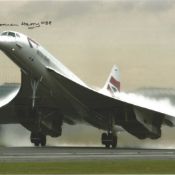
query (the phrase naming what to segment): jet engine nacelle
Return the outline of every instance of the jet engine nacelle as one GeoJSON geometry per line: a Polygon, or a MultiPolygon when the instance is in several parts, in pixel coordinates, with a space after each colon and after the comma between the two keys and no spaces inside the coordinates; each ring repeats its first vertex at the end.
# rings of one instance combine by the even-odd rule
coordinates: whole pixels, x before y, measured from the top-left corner
{"type": "Polygon", "coordinates": [[[161,135],[161,127],[163,119],[163,117],[160,113],[160,116],[157,116],[158,114],[151,111],[149,111],[149,112],[141,108],[137,108],[130,105],[125,105],[127,106],[123,106],[116,116],[116,120],[115,123],[122,126],[124,129],[133,135],[140,139],[147,139],[145,138],[158,139],[161,135]]]}

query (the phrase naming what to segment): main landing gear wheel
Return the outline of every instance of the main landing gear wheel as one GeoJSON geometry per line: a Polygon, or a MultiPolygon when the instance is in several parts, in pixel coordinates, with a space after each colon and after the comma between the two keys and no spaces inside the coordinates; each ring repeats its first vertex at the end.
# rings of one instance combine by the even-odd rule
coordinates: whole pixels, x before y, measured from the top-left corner
{"type": "Polygon", "coordinates": [[[40,145],[44,147],[45,145],[46,147],[46,135],[44,135],[40,133],[31,133],[31,138],[30,136],[31,142],[32,143],[36,146],[40,146],[40,145]]]}
{"type": "Polygon", "coordinates": [[[101,139],[103,146],[104,144],[106,148],[110,148],[110,145],[112,148],[116,148],[117,146],[117,136],[111,133],[103,133],[101,139]]]}

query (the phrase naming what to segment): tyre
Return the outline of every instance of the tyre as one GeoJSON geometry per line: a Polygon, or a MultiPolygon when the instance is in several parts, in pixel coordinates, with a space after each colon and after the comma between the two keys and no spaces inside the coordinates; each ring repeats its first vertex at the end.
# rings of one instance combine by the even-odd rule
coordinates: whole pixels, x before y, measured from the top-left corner
{"type": "Polygon", "coordinates": [[[113,136],[112,139],[112,148],[116,148],[117,146],[117,136],[113,136]]]}
{"type": "Polygon", "coordinates": [[[42,147],[46,146],[46,136],[45,135],[41,135],[40,137],[41,141],[40,140],[41,146],[44,146],[42,147]]]}
{"type": "Polygon", "coordinates": [[[106,148],[110,148],[110,144],[108,143],[106,143],[105,146],[106,148]]]}
{"type": "Polygon", "coordinates": [[[39,146],[39,142],[35,142],[34,144],[37,148],[39,146]]]}
{"type": "Polygon", "coordinates": [[[108,137],[107,133],[103,133],[101,139],[102,144],[105,145],[106,145],[108,137]]]}

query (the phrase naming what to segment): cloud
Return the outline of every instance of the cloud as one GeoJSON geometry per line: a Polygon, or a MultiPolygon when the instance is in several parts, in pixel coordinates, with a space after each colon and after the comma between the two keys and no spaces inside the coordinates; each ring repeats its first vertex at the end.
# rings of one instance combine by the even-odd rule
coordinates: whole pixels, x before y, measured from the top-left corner
{"type": "Polygon", "coordinates": [[[61,4],[60,5],[59,11],[57,12],[57,16],[60,20],[60,18],[63,19],[67,18],[80,17],[86,14],[88,14],[92,12],[94,8],[94,6],[98,5],[100,3],[93,1],[74,1],[76,2],[72,1],[74,2],[65,2],[61,4]]]}
{"type": "Polygon", "coordinates": [[[173,0],[145,0],[140,3],[141,9],[144,9],[146,11],[155,13],[156,12],[162,12],[172,9],[174,7],[175,1],[173,0]]]}
{"type": "Polygon", "coordinates": [[[82,15],[90,13],[91,9],[92,10],[94,6],[95,5],[99,3],[95,1],[30,1],[25,3],[24,3],[22,7],[18,8],[15,9],[15,14],[18,16],[26,17],[28,18],[32,18],[36,15],[41,17],[42,18],[47,18],[51,16],[53,18],[59,20],[76,17],[81,17],[82,15]]]}
{"type": "Polygon", "coordinates": [[[104,15],[114,13],[125,13],[126,15],[131,12],[138,12],[153,13],[157,12],[161,13],[171,9],[174,7],[175,1],[173,0],[128,0],[108,1],[99,1],[1,1],[1,9],[0,16],[7,19],[11,18],[15,20],[19,19],[19,20],[28,18],[28,20],[33,19],[34,16],[40,19],[51,18],[58,22],[63,20],[70,19],[79,18],[83,17],[87,15],[95,15],[99,14],[104,15]]]}
{"type": "Polygon", "coordinates": [[[109,8],[112,9],[114,11],[119,12],[117,11],[127,13],[134,11],[144,12],[148,13],[153,12],[151,13],[159,12],[163,12],[172,9],[174,7],[175,1],[173,0],[122,0],[124,1],[120,0],[119,1],[115,1],[108,4],[113,5],[109,8]]]}

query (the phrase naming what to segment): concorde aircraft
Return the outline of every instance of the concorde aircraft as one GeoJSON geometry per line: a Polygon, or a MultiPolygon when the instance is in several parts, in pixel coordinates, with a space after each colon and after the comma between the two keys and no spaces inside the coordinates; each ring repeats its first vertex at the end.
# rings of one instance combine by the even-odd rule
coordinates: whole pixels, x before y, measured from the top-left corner
{"type": "Polygon", "coordinates": [[[175,114],[170,112],[166,112],[162,109],[158,109],[153,106],[147,106],[147,104],[133,101],[120,97],[120,91],[119,70],[115,65],[112,69],[111,73],[104,86],[99,92],[89,87],[67,68],[62,63],[43,48],[40,44],[29,37],[18,32],[10,31],[5,31],[0,34],[0,49],[21,69],[21,84],[19,92],[17,94],[11,101],[0,108],[0,124],[20,123],[22,125],[31,132],[31,142],[36,146],[46,146],[46,135],[57,137],[62,135],[62,126],[64,122],[73,125],[77,123],[86,123],[104,131],[101,137],[101,141],[103,145],[108,148],[110,147],[115,148],[117,145],[117,134],[114,126],[119,126],[126,131],[140,139],[144,139],[148,138],[153,139],[158,139],[161,135],[161,125],[175,126],[175,114]]]}

